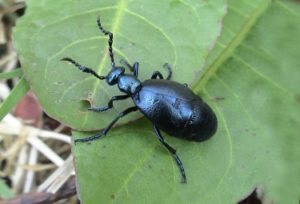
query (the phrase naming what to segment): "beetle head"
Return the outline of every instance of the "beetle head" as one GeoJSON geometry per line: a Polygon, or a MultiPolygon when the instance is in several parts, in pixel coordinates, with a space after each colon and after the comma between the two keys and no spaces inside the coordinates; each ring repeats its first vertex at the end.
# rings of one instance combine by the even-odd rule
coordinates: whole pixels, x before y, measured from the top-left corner
{"type": "Polygon", "coordinates": [[[111,85],[115,85],[118,81],[119,76],[123,75],[125,71],[126,70],[122,67],[116,67],[112,69],[108,74],[106,78],[108,84],[111,85]]]}

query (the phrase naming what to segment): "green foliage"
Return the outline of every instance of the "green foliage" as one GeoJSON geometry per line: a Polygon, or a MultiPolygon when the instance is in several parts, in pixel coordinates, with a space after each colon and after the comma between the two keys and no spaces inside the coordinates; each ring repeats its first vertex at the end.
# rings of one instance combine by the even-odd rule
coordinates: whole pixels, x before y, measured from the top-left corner
{"type": "MultiPolygon", "coordinates": [[[[27,93],[29,89],[29,85],[23,76],[18,82],[9,95],[5,100],[0,106],[0,120],[2,120],[15,106],[23,96],[27,93]]],[[[5,74],[0,74],[3,75],[6,77],[10,77],[10,76],[15,74],[17,75],[19,74],[19,70],[18,72],[8,73],[4,75],[5,74]]]]}
{"type": "Polygon", "coordinates": [[[5,183],[1,178],[0,180],[0,198],[7,199],[11,198],[12,196],[13,198],[13,192],[11,190],[5,183]]]}
{"type": "MultiPolygon", "coordinates": [[[[300,162],[299,139],[300,126],[299,71],[300,45],[299,41],[300,31],[299,21],[300,5],[296,1],[242,0],[230,0],[227,16],[223,19],[226,1],[180,1],[176,0],[159,2],[147,1],[119,1],[115,3],[111,1],[68,1],[68,6],[62,6],[61,0],[45,7],[46,1],[30,0],[27,16],[18,24],[15,35],[26,77],[30,82],[47,112],[66,123],[74,127],[87,130],[104,127],[118,113],[131,103],[119,103],[115,110],[99,114],[87,113],[81,101],[91,97],[97,105],[104,105],[111,96],[118,94],[117,89],[109,87],[91,77],[80,72],[70,65],[58,61],[67,55],[105,75],[109,69],[109,63],[106,54],[106,38],[100,35],[95,24],[96,15],[101,15],[104,26],[115,33],[115,52],[118,60],[123,57],[131,62],[137,61],[141,62],[141,79],[147,78],[165,62],[170,62],[174,68],[174,80],[182,82],[193,82],[193,89],[207,101],[217,113],[219,124],[218,133],[208,141],[201,143],[185,141],[165,135],[166,140],[177,149],[186,169],[188,181],[186,185],[180,183],[180,173],[173,159],[155,138],[150,122],[144,119],[113,129],[106,137],[91,144],[79,144],[73,147],[80,196],[84,203],[235,203],[258,186],[264,193],[264,199],[282,203],[298,203],[300,193],[300,162]],[[223,25],[221,36],[217,38],[221,28],[221,21],[223,25]]],[[[75,138],[92,134],[74,132],[75,138]]],[[[121,121],[127,122],[136,116],[121,121]]]]}
{"type": "Polygon", "coordinates": [[[23,73],[21,69],[17,69],[9,72],[4,72],[0,73],[0,79],[8,79],[16,77],[20,77],[24,74],[23,73]]]}

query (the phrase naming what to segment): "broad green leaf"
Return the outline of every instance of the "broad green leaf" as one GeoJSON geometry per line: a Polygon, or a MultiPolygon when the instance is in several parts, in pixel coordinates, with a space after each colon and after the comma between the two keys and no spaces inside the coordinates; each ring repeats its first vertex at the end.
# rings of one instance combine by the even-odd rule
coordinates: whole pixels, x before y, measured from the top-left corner
{"type": "MultiPolygon", "coordinates": [[[[299,203],[300,187],[300,165],[298,161],[300,157],[299,145],[300,141],[299,134],[300,126],[298,125],[300,121],[299,84],[300,72],[299,68],[300,46],[299,36],[300,32],[299,19],[300,5],[292,1],[275,1],[243,42],[228,60],[222,65],[211,79],[204,90],[207,97],[224,97],[223,101],[218,101],[215,107],[221,123],[219,130],[224,130],[218,133],[227,136],[228,141],[227,170],[224,176],[227,180],[222,182],[222,189],[228,189],[235,194],[247,195],[247,189],[258,187],[263,190],[265,198],[276,203],[299,203]]],[[[224,196],[225,192],[218,191],[217,195],[224,196]]]]}
{"type": "MultiPolygon", "coordinates": [[[[256,7],[244,0],[240,5],[235,1],[230,1],[228,17],[225,21],[224,29],[241,39],[239,45],[228,53],[226,49],[218,51],[213,50],[212,56],[208,61],[207,71],[213,70],[206,82],[202,84],[201,81],[195,84],[196,92],[203,96],[216,112],[219,122],[219,126],[217,134],[207,141],[202,143],[192,142],[176,139],[165,135],[166,141],[177,149],[186,169],[189,184],[181,184],[179,171],[173,159],[158,142],[151,128],[151,123],[144,119],[122,127],[115,128],[106,136],[89,144],[77,144],[74,149],[78,183],[81,200],[85,203],[220,203],[236,203],[256,188],[260,189],[264,196],[264,201],[272,201],[276,203],[299,203],[300,187],[300,165],[299,161],[300,155],[299,145],[300,119],[299,81],[300,75],[300,25],[300,5],[294,1],[274,1],[268,5],[264,4],[266,11],[258,9],[263,1],[257,1],[256,7]],[[247,22],[247,18],[259,18],[256,14],[258,10],[263,14],[251,30],[247,25],[248,30],[231,28],[230,22],[234,23],[236,18],[243,18],[247,22]],[[252,8],[252,12],[244,12],[245,4],[252,8]],[[220,57],[224,58],[215,66],[220,57]],[[232,7],[238,5],[242,7],[232,7]]],[[[237,42],[235,36],[224,43],[227,47],[237,42]]],[[[217,44],[221,44],[224,37],[223,33],[217,44]]],[[[75,132],[76,138],[83,136],[75,132]]],[[[241,28],[246,24],[240,23],[241,28]]]]}
{"type": "MultiPolygon", "coordinates": [[[[188,185],[179,184],[180,175],[173,159],[157,142],[150,123],[145,120],[119,128],[113,129],[108,136],[89,145],[79,144],[75,149],[79,189],[82,201],[88,203],[234,203],[257,187],[261,188],[267,200],[272,200],[278,203],[297,203],[300,195],[299,184],[299,125],[299,86],[297,82],[299,78],[298,61],[300,51],[299,44],[299,4],[282,1],[275,1],[261,18],[256,26],[249,32],[250,28],[268,5],[269,1],[245,1],[231,0],[229,8],[229,13],[225,20],[224,31],[212,52],[202,56],[197,67],[203,67],[197,71],[204,72],[205,79],[194,83],[197,92],[205,97],[217,112],[219,121],[219,130],[211,140],[201,143],[183,141],[166,136],[167,141],[177,149],[186,169],[188,177],[188,185]],[[214,98],[225,98],[222,100],[211,100],[214,98]],[[202,66],[206,57],[206,66],[202,66]],[[246,40],[239,44],[246,35],[246,40]]],[[[38,73],[43,71],[43,56],[49,55],[48,47],[54,50],[58,44],[67,39],[56,40],[49,36],[43,42],[39,33],[30,39],[34,46],[31,47],[27,64],[28,70],[28,79],[35,78],[43,82],[38,73]],[[38,53],[38,61],[29,61],[35,58],[38,53]],[[51,42],[52,46],[40,46],[51,42]],[[32,64],[35,69],[30,71],[32,64]]],[[[55,10],[46,12],[37,4],[31,6],[39,15],[35,17],[36,13],[32,14],[30,21],[23,20],[23,28],[30,27],[30,35],[41,25],[47,35],[53,36],[54,30],[47,30],[49,22],[56,22],[59,15],[69,15],[58,2],[55,10]],[[33,30],[32,21],[36,25],[33,30]]],[[[161,52],[152,49],[155,44],[150,40],[140,45],[152,45],[151,50],[144,46],[137,51],[131,48],[137,44],[125,46],[127,59],[132,62],[139,56],[138,60],[148,62],[147,70],[141,72],[142,77],[147,78],[153,70],[152,65],[159,66],[161,52]],[[155,53],[156,58],[149,59],[155,53]],[[143,57],[145,51],[148,55],[143,57]]],[[[66,65],[55,64],[54,59],[62,56],[57,55],[48,61],[57,69],[52,80],[56,81],[60,70],[78,80],[82,79],[82,73],[66,70],[66,65]]],[[[191,75],[186,75],[190,69],[183,69],[175,65],[175,80],[180,81],[191,75]]],[[[80,24],[91,28],[94,24],[83,24],[84,18],[72,19],[74,31],[80,24]]],[[[29,46],[25,31],[15,35],[23,40],[18,48],[29,46]]],[[[105,126],[111,118],[98,118],[88,117],[87,121],[103,122],[100,126],[105,126]]],[[[81,48],[73,47],[63,51],[81,57],[87,51],[76,54],[81,48]]],[[[138,10],[144,14],[154,12],[149,7],[140,5],[143,10],[138,10]]],[[[43,96],[50,94],[43,84],[39,89],[43,96]]],[[[121,40],[116,37],[116,42],[126,44],[124,39],[130,37],[127,33],[121,40]]],[[[68,117],[70,110],[66,106],[61,117],[68,117]]],[[[93,62],[94,57],[85,56],[86,64],[93,62]]],[[[108,14],[117,15],[116,12],[107,12],[107,20],[113,22],[108,14]]],[[[107,42],[102,38],[101,44],[104,51],[107,42]]],[[[87,30],[81,27],[82,35],[88,35],[87,30]]],[[[69,36],[78,37],[78,32],[73,31],[69,36]]],[[[53,101],[43,102],[54,108],[53,101]]],[[[62,31],[71,25],[71,23],[60,27],[62,31]]],[[[172,1],[172,5],[179,4],[183,1],[172,1]]],[[[73,12],[73,6],[65,8],[73,12]]],[[[120,27],[128,25],[121,21],[120,27]]],[[[28,57],[23,54],[22,62],[28,57]]],[[[111,22],[109,25],[113,28],[115,24],[111,22]]],[[[107,101],[108,95],[101,103],[107,101]]],[[[140,40],[136,36],[134,42],[140,40]]],[[[77,90],[77,95],[83,91],[77,90]]],[[[149,39],[143,36],[142,40],[149,39]]],[[[119,51],[118,56],[123,56],[119,51]]]]}
{"type": "Polygon", "coordinates": [[[204,69],[200,77],[195,84],[199,89],[209,80],[211,76],[220,66],[231,54],[234,49],[238,46],[248,33],[251,28],[255,23],[260,16],[265,10],[268,7],[271,0],[254,0],[250,1],[244,0],[231,0],[229,6],[229,15],[226,16],[224,20],[224,25],[225,25],[219,40],[217,42],[212,52],[210,52],[205,65],[206,69],[204,69]]]}
{"type": "Polygon", "coordinates": [[[17,69],[9,72],[4,72],[0,73],[0,79],[8,79],[16,77],[20,77],[24,74],[23,73],[21,69],[17,69]]]}
{"type": "Polygon", "coordinates": [[[29,89],[29,85],[27,81],[26,81],[24,77],[22,77],[18,82],[9,95],[0,105],[0,120],[2,120],[15,106],[23,96],[27,93],[29,89]]]}
{"type": "MultiPolygon", "coordinates": [[[[104,128],[113,118],[119,112],[133,103],[129,100],[116,104],[114,109],[102,114],[88,112],[89,102],[95,106],[104,106],[111,97],[120,94],[117,87],[108,87],[105,81],[100,81],[90,75],[81,72],[68,63],[59,61],[64,57],[71,57],[82,64],[92,68],[101,75],[106,75],[110,69],[110,63],[107,54],[107,37],[100,33],[96,24],[96,17],[100,16],[104,27],[114,33],[114,50],[116,62],[123,58],[132,63],[136,61],[140,62],[140,80],[148,79],[155,70],[165,72],[161,66],[167,62],[173,67],[174,75],[173,79],[183,83],[191,83],[198,78],[209,52],[215,43],[221,31],[223,18],[226,13],[227,0],[216,0],[212,1],[200,0],[189,0],[185,1],[175,0],[162,1],[122,0],[115,1],[109,0],[100,1],[96,0],[85,1],[81,0],[70,0],[66,1],[52,0],[29,0],[27,13],[25,17],[19,21],[14,33],[14,37],[26,78],[30,83],[46,112],[53,117],[76,129],[83,130],[92,130],[104,128]]],[[[125,123],[141,116],[137,114],[133,114],[120,122],[125,123]]]]}
{"type": "Polygon", "coordinates": [[[4,180],[0,179],[0,199],[8,199],[12,197],[13,197],[14,194],[13,193],[11,189],[5,184],[4,180]]]}

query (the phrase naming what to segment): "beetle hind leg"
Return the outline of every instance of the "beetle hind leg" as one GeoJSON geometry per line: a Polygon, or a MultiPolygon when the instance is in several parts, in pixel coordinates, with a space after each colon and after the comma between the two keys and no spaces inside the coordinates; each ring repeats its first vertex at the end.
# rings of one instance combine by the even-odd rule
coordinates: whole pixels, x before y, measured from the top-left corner
{"type": "Polygon", "coordinates": [[[91,141],[99,139],[103,136],[106,135],[102,132],[104,131],[100,132],[96,134],[85,138],[75,139],[74,143],[76,144],[77,143],[91,142],[91,141]]]}
{"type": "Polygon", "coordinates": [[[164,139],[161,134],[158,128],[154,125],[154,130],[156,135],[159,140],[167,149],[173,156],[180,170],[182,178],[182,183],[187,183],[187,180],[184,168],[182,163],[180,159],[176,153],[176,150],[164,141],[164,139]]]}

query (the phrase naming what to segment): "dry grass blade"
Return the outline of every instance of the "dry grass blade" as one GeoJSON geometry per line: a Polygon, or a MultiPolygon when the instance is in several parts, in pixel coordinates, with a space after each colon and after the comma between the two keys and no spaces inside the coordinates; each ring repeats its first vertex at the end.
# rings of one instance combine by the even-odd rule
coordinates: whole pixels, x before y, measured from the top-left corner
{"type": "MultiPolygon", "coordinates": [[[[69,179],[72,174],[75,174],[73,164],[73,158],[70,154],[66,160],[65,160],[58,155],[46,142],[49,140],[57,140],[69,144],[71,141],[70,136],[46,130],[42,130],[22,123],[21,121],[10,114],[8,114],[0,123],[0,134],[4,143],[8,143],[8,148],[0,154],[0,160],[9,160],[10,168],[11,169],[15,166],[14,174],[11,176],[14,186],[14,191],[17,192],[21,191],[25,193],[31,191],[34,185],[36,174],[38,170],[33,167],[42,166],[38,164],[38,157],[42,154],[47,160],[51,161],[54,165],[60,167],[52,173],[38,188],[38,192],[43,192],[56,193],[65,182],[69,179]],[[19,158],[16,166],[15,164],[15,158],[19,158]]],[[[1,174],[8,175],[11,170],[7,170],[1,174]]]]}

